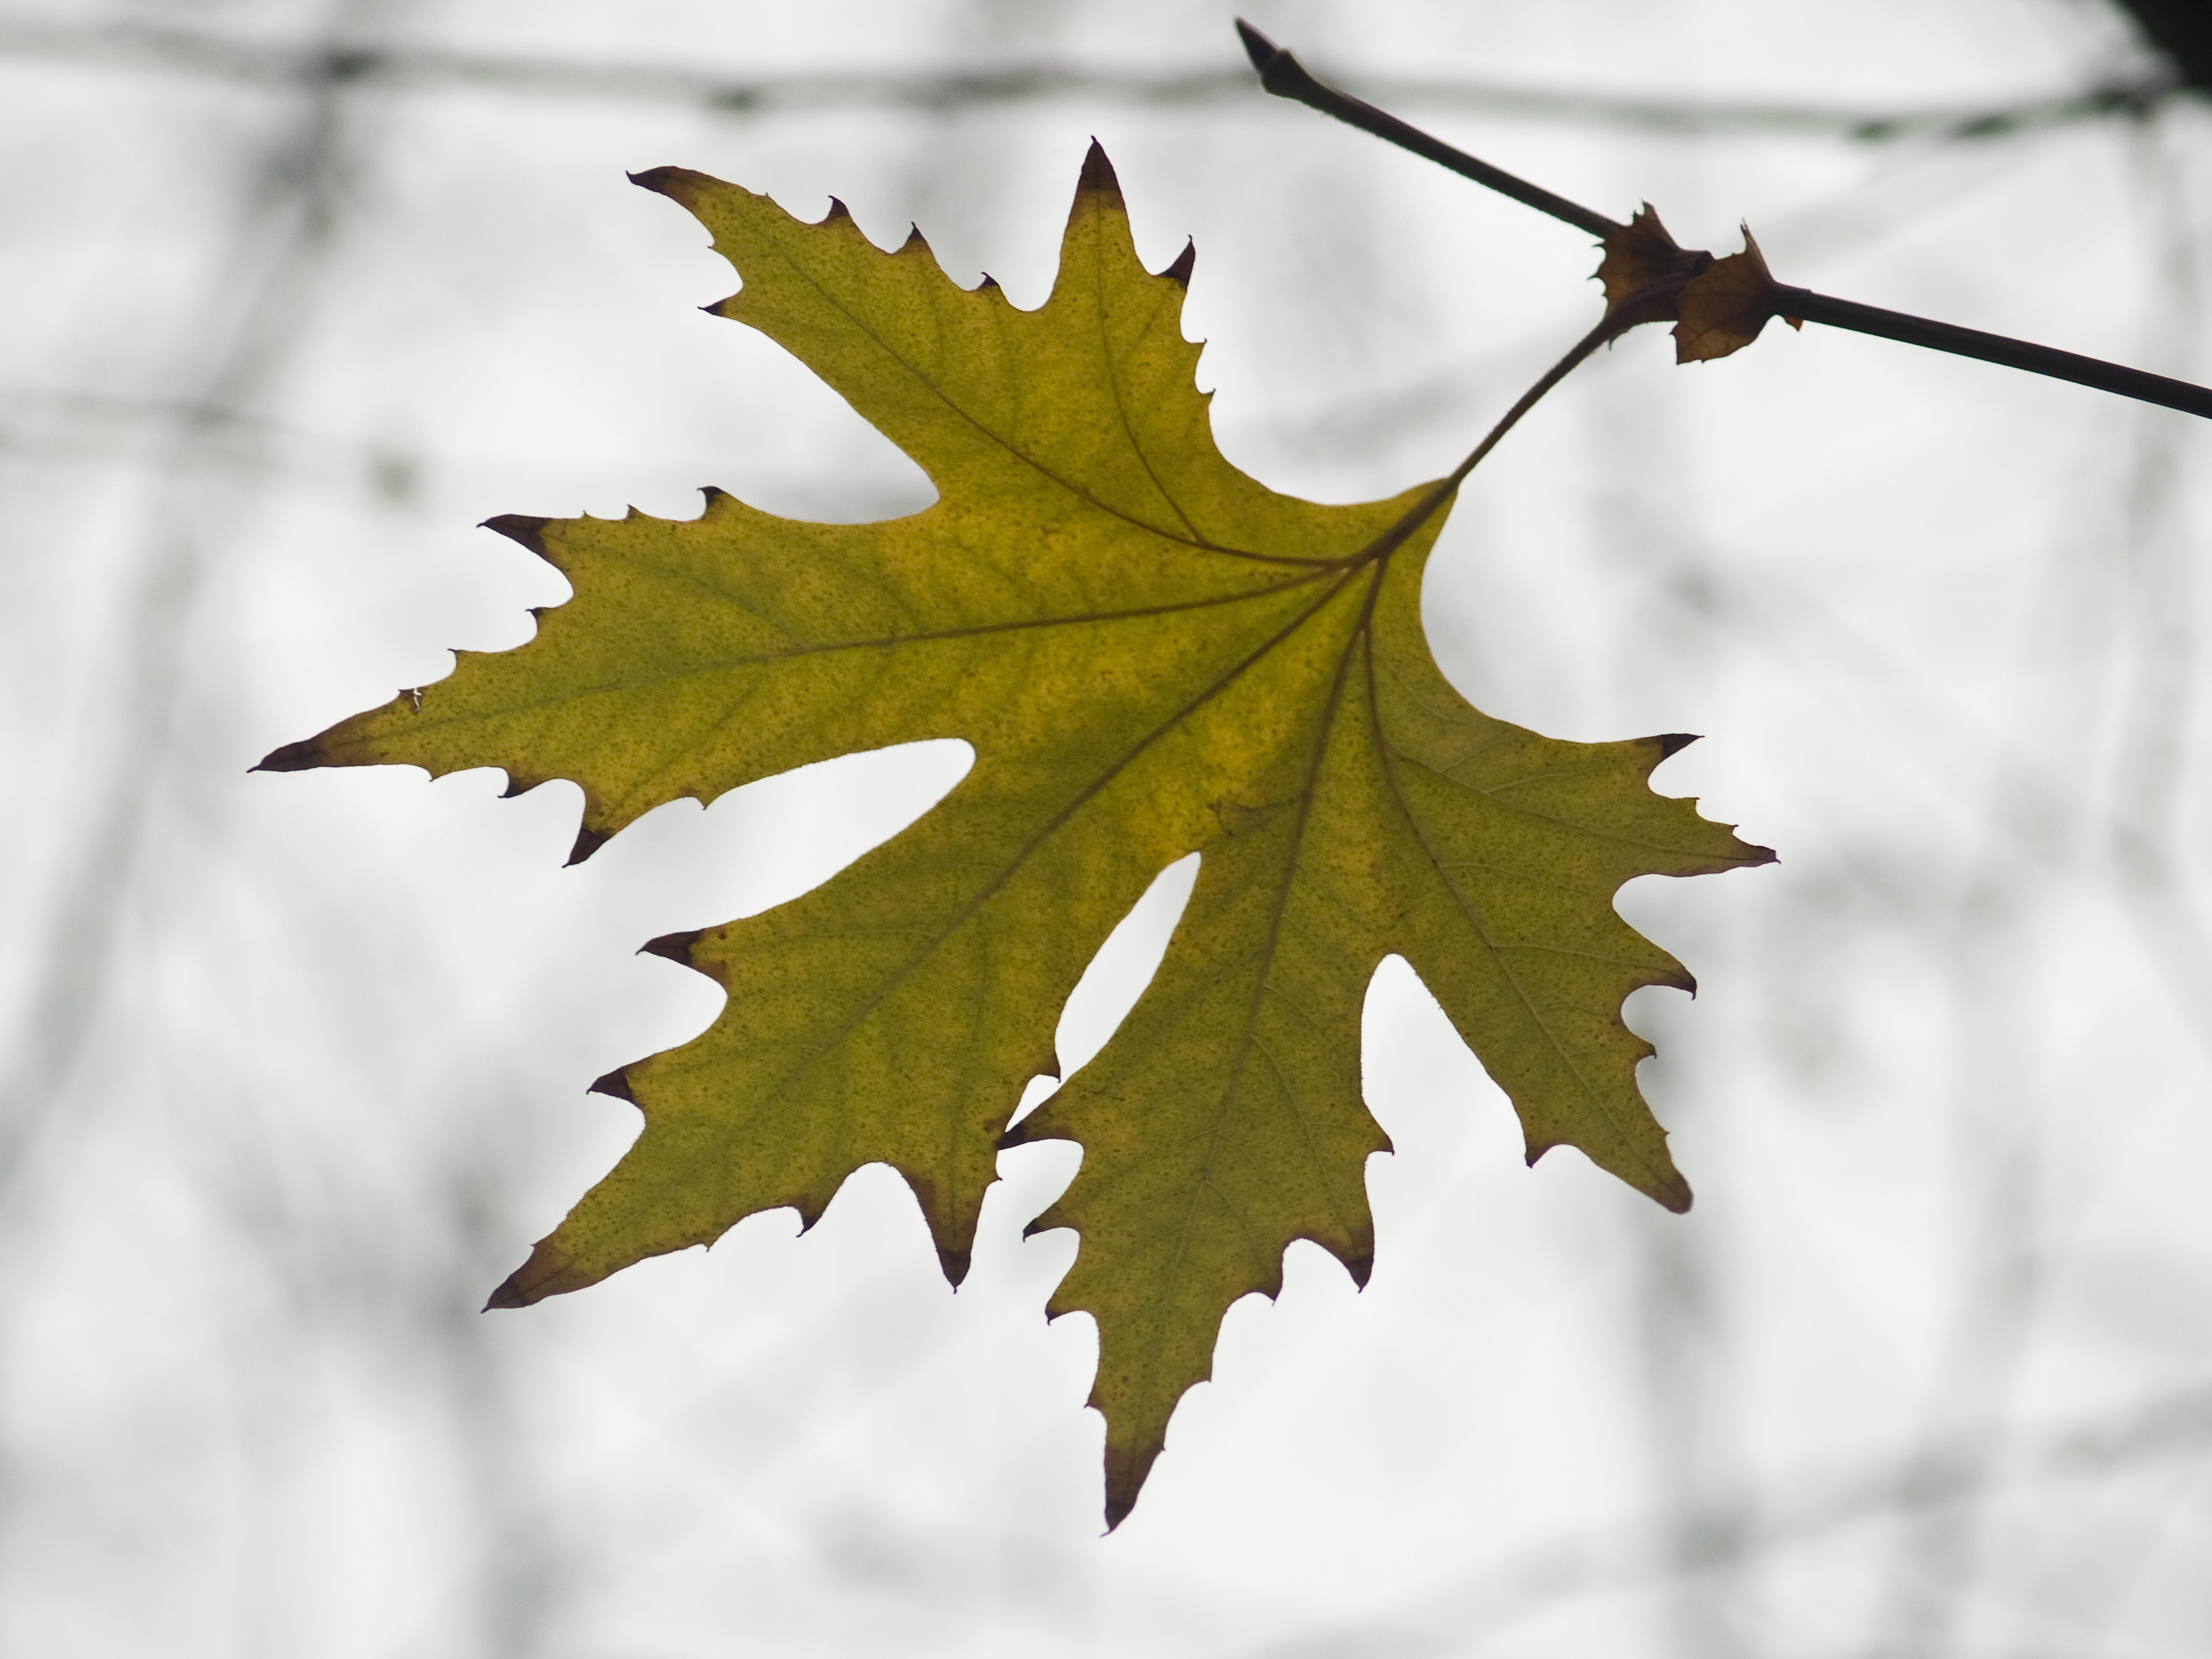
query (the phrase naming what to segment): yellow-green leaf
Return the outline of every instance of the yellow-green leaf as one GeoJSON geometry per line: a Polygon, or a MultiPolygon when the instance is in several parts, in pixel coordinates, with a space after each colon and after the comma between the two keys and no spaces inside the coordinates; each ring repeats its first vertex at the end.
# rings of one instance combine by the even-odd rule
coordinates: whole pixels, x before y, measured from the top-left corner
{"type": "Polygon", "coordinates": [[[841,207],[807,225],[743,188],[674,168],[638,179],[691,210],[744,279],[719,314],[757,327],[801,359],[925,469],[940,495],[925,512],[878,525],[827,526],[777,519],[716,493],[698,520],[495,520],[560,568],[575,591],[518,650],[464,658],[453,675],[270,757],[273,770],[341,763],[505,768],[517,790],[559,776],[585,791],[578,859],[646,811],[836,756],[925,738],[967,739],[974,769],[934,811],[825,884],[776,910],[650,947],[711,975],[729,992],[724,1013],[698,1039],[600,1079],[644,1114],[640,1139],[492,1298],[507,1307],[586,1285],[648,1255],[711,1242],[747,1214],[790,1206],[811,1223],[855,1169],[885,1162],[914,1188],[949,1278],[960,1280],[1000,1146],[1061,1136],[1085,1148],[1073,1185],[1035,1225],[1075,1227],[1080,1249],[1052,1308],[1097,1318],[1110,1522],[1128,1511],[1182,1393],[1207,1374],[1220,1318],[1239,1296],[1274,1291],[1287,1243],[1311,1238],[1364,1279],[1373,1249],[1363,1164],[1387,1144],[1359,1096],[1358,1013],[1375,967],[1393,952],[1412,963],[1522,1115],[1530,1158],[1564,1143],[1674,1209],[1690,1200],[1634,1078],[1647,1046],[1620,1018],[1630,991],[1689,976],[1617,917],[1612,895],[1638,874],[1708,872],[1771,858],[1646,783],[1676,738],[1565,744],[1487,718],[1459,697],[1430,659],[1419,617],[1421,574],[1449,502],[1434,486],[1361,507],[1321,507],[1266,490],[1218,453],[1179,319],[1190,256],[1158,276],[1139,264],[1114,174],[1095,146],[1079,182],[1052,297],[1035,313],[947,281],[918,234],[894,254],[871,246],[841,207]],[[1049,1033],[1097,946],[1164,867],[1196,850],[1199,880],[1155,980],[1099,1057],[1009,1133],[1024,1084],[1056,1068],[1049,1033]]]}

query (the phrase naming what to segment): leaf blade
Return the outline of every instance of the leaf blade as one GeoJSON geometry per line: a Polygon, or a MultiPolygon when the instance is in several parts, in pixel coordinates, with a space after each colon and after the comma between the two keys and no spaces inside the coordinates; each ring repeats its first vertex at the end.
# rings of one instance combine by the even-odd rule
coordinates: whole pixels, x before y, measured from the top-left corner
{"type": "Polygon", "coordinates": [[[564,776],[585,791],[579,858],[646,811],[842,754],[933,737],[965,739],[975,765],[933,811],[817,889],[773,910],[648,946],[714,977],[728,1000],[705,1034],[600,1079],[645,1117],[639,1139],[493,1297],[505,1307],[583,1287],[648,1255],[711,1242],[747,1215],[790,1206],[810,1226],[855,1169],[884,1162],[913,1189],[949,1279],[962,1277],[999,1146],[1061,1135],[1085,1147],[1075,1182],[1035,1225],[1076,1227],[1079,1252],[1050,1310],[1097,1320],[1110,1522],[1127,1515],[1234,1301],[1276,1291],[1290,1242],[1319,1243],[1364,1281],[1375,1249],[1364,1160],[1389,1145],[1359,1096],[1358,1019],[1367,983],[1385,955],[1405,955],[1515,1104],[1533,1156],[1566,1143],[1668,1205],[1688,1200],[1634,1077],[1650,1048],[1620,1019],[1629,991],[1689,977],[1618,918],[1612,895],[1637,874],[1716,872],[1771,858],[1648,787],[1668,743],[1562,744],[1491,719],[1464,702],[1433,664],[1419,621],[1420,581],[1449,503],[1434,485],[1359,506],[1322,507],[1267,490],[1219,455],[1179,319],[1189,258],[1156,276],[1139,264],[1118,185],[1096,146],[1074,195],[1053,295],[1034,313],[946,281],[918,234],[895,253],[872,247],[841,208],[808,225],[742,188],[673,168],[639,177],[699,216],[744,284],[716,308],[789,349],[925,468],[940,495],[921,513],[874,525],[814,525],[776,518],[714,491],[699,519],[498,520],[564,571],[575,593],[514,652],[458,656],[455,674],[270,757],[272,770],[330,764],[501,765],[516,788],[564,776]],[[1011,1133],[1005,1123],[1029,1078],[1056,1070],[1048,1033],[1092,953],[1161,869],[1196,851],[1200,877],[1156,977],[1099,1055],[1011,1133]]]}

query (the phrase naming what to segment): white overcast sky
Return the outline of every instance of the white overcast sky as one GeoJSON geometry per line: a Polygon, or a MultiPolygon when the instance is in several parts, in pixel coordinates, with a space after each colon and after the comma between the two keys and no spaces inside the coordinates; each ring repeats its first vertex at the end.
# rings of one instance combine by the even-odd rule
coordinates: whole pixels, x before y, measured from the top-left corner
{"type": "MultiPolygon", "coordinates": [[[[1328,501],[1376,497],[1443,471],[1596,314],[1589,240],[1316,114],[1222,82],[1243,65],[1226,9],[1161,0],[173,1],[124,7],[0,0],[0,1651],[56,1659],[690,1659],[757,1655],[1242,1659],[2190,1656],[2212,1646],[2212,810],[2205,676],[2212,425],[2050,382],[1814,327],[1685,370],[1656,331],[1627,339],[1537,410],[1463,490],[1425,597],[1438,659],[1489,712],[1576,739],[1703,732],[1656,780],[1782,854],[1774,868],[1625,890],[1620,908],[1698,974],[1701,994],[1639,993],[1629,1018],[1661,1048],[1642,1075],[1699,1200],[1676,1219],[1563,1152],[1527,1170],[1510,1112],[1402,964],[1385,965],[1368,1005],[1367,1097],[1399,1150],[1370,1168],[1380,1249],[1368,1291],[1301,1245],[1279,1304],[1240,1304],[1131,1521],[1103,1540],[1089,1329],[1041,1317],[1072,1242],[1019,1235],[1074,1168],[1065,1144],[1006,1154],[967,1287],[950,1294],[899,1181],[864,1170],[804,1239],[787,1212],[537,1309],[480,1316],[482,1299],[635,1133],[635,1113],[587,1082],[705,1026],[720,994],[637,945],[792,897],[925,809],[965,764],[952,743],[856,759],[658,812],[572,870],[577,792],[397,769],[247,775],[262,753],[528,635],[562,580],[477,523],[499,513],[693,515],[707,483],[792,516],[861,520],[925,504],[921,474],[777,348],[697,310],[733,285],[690,217],[622,175],[676,162],[763,190],[808,218],[835,192],[885,246],[918,222],[951,276],[1040,302],[1085,146],[1105,143],[1151,264],[1198,244],[1187,318],[1225,452],[1271,486],[1328,501]],[[902,100],[853,79],[1036,65],[1126,75],[1037,95],[902,100]],[[284,68],[332,47],[409,47],[446,70],[304,78],[284,68]],[[690,88],[796,77],[811,94],[715,108],[690,88]]],[[[1255,23],[1473,151],[1619,217],[1649,198],[1686,245],[1726,248],[1747,219],[1783,281],[2205,380],[2212,110],[2187,98],[1973,131],[1873,117],[2046,109],[2155,69],[2093,0],[1249,0],[1255,23]]],[[[1062,1054],[1091,1053],[1141,983],[1188,870],[1156,888],[1066,1013],[1062,1054]]]]}

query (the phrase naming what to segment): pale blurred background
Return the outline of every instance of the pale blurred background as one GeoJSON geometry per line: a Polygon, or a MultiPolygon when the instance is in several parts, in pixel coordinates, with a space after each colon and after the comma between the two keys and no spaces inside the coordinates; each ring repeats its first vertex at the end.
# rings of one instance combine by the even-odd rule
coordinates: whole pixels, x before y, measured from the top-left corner
{"type": "MultiPolygon", "coordinates": [[[[1656,781],[1782,852],[1776,868],[1626,890],[1623,912],[1690,963],[1702,994],[1640,993],[1629,1016],[1662,1049],[1643,1077],[1700,1198],[1678,1220],[1563,1152],[1525,1170],[1510,1113],[1402,965],[1385,966],[1369,1002],[1368,1097],[1400,1150],[1370,1167],[1381,1249],[1369,1291],[1301,1245],[1280,1302],[1239,1304],[1133,1518],[1103,1540],[1089,1327],[1041,1316],[1072,1241],[1018,1235],[1074,1168],[1064,1144],[1008,1153],[967,1287],[952,1296],[898,1181],[864,1171],[804,1240],[787,1212],[555,1304],[481,1316],[483,1297],[627,1144],[636,1117],[588,1080],[704,1027],[720,994],[636,945],[788,898],[922,811],[965,763],[951,743],[856,760],[657,813],[571,871],[576,792],[392,769],[247,775],[264,752],[449,670],[448,647],[512,647],[563,582],[477,522],[499,513],[694,515],[705,483],[792,515],[860,520],[924,505],[921,475],[776,348],[696,310],[735,285],[690,218],[622,174],[675,162],[740,181],[813,218],[834,191],[884,246],[919,222],[949,273],[1040,302],[1084,147],[1104,141],[1152,264],[1198,242],[1188,315],[1224,450],[1271,486],[1330,501],[1378,496],[1443,471],[1597,313],[1588,239],[1255,88],[1223,8],[1153,0],[337,0],[0,6],[0,1652],[66,1659],[690,1659],[799,1655],[1323,1659],[2190,1656],[2212,1651],[2212,695],[2206,684],[2212,422],[1818,328],[1679,371],[1656,330],[1632,337],[1545,404],[1462,493],[1426,599],[1438,656],[1487,710],[1573,738],[1705,732],[1656,781]]],[[[2205,380],[2212,109],[2106,0],[1248,0],[1251,19],[1326,74],[1495,161],[1619,217],[1649,198],[1686,244],[1726,249],[1747,218],[1783,281],[2205,380]]],[[[1180,891],[1171,877],[1121,933],[1067,1014],[1063,1053],[1087,1055],[1133,996],[1180,891]]]]}

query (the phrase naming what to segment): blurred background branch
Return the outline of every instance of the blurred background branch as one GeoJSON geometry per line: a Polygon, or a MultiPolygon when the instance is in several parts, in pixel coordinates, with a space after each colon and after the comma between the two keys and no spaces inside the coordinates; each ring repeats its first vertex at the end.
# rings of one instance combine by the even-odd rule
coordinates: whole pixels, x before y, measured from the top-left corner
{"type": "MultiPolygon", "coordinates": [[[[938,109],[1078,95],[1141,106],[1247,103],[1252,94],[1251,75],[1230,62],[1173,72],[1035,62],[882,71],[738,76],[665,64],[579,60],[346,40],[291,45],[136,21],[91,25],[0,15],[0,52],[265,86],[344,82],[419,92],[505,93],[564,99],[666,102],[733,114],[856,106],[938,109]]],[[[1401,75],[1358,76],[1361,93],[1377,103],[1679,134],[1749,132],[1835,137],[1873,144],[1927,138],[1980,138],[2152,107],[2178,89],[2181,78],[2162,67],[2070,92],[1995,106],[1851,108],[1804,103],[1630,94],[1401,75]]],[[[2177,7],[2166,27],[2182,40],[2194,40],[2177,7]]]]}

